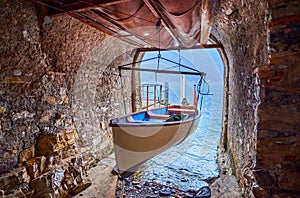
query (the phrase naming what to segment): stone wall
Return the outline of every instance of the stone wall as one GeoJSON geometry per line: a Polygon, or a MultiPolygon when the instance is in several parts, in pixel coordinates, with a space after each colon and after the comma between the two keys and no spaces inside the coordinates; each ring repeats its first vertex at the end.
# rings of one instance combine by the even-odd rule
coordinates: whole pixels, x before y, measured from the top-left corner
{"type": "Polygon", "coordinates": [[[18,154],[24,149],[34,145],[37,137],[43,127],[39,127],[39,119],[42,115],[43,109],[42,105],[40,105],[43,94],[41,88],[43,85],[41,81],[43,75],[47,69],[47,65],[45,59],[46,55],[42,52],[39,33],[40,29],[37,23],[37,18],[32,4],[19,1],[12,2],[6,1],[1,1],[1,18],[2,28],[0,29],[1,37],[0,95],[0,115],[1,119],[0,154],[1,157],[0,168],[1,173],[5,172],[18,165],[18,154]]]}
{"type": "Polygon", "coordinates": [[[252,170],[255,165],[255,159],[256,129],[257,120],[255,117],[259,102],[257,95],[259,90],[256,84],[256,80],[253,74],[255,67],[267,64],[267,52],[266,3],[259,1],[246,1],[223,1],[219,4],[215,20],[216,22],[213,28],[213,34],[216,38],[223,46],[228,59],[227,73],[228,89],[225,94],[228,100],[228,110],[227,114],[228,120],[224,119],[228,127],[223,129],[223,144],[220,148],[229,153],[232,157],[232,162],[227,164],[233,164],[233,172],[239,180],[244,194],[251,195],[251,188],[253,184],[252,170]]]}
{"type": "MultiPolygon", "coordinates": [[[[112,151],[111,131],[108,126],[109,119],[124,113],[123,97],[121,93],[119,74],[115,65],[132,62],[131,51],[132,47],[108,36],[66,15],[51,18],[47,17],[39,23],[34,4],[28,1],[14,0],[12,1],[1,1],[1,32],[0,94],[0,196],[22,197],[27,196],[41,197],[48,196],[65,197],[76,193],[89,186],[90,182],[87,176],[87,170],[112,151]]],[[[127,112],[131,110],[130,87],[123,91],[126,104],[127,112]]],[[[123,73],[123,83],[128,85],[130,78],[130,73],[123,73]]]]}
{"type": "Polygon", "coordinates": [[[300,148],[299,132],[300,124],[300,113],[299,109],[300,105],[300,69],[299,65],[300,61],[300,1],[270,1],[269,6],[270,18],[268,26],[269,36],[269,52],[268,65],[258,67],[256,71],[256,75],[260,82],[260,93],[261,103],[257,115],[259,122],[257,129],[257,161],[254,173],[255,178],[259,188],[254,189],[255,196],[260,197],[295,197],[300,196],[300,158],[299,154],[300,148]]]}
{"type": "MultiPolygon", "coordinates": [[[[0,87],[0,196],[9,195],[13,197],[32,196],[38,197],[49,196],[65,197],[78,192],[90,185],[86,172],[89,168],[96,164],[98,160],[112,151],[111,133],[108,124],[109,119],[124,113],[124,105],[127,112],[131,111],[130,88],[122,89],[121,82],[125,85],[130,84],[131,73],[122,72],[122,82],[115,65],[131,62],[133,57],[131,51],[133,47],[106,35],[66,15],[38,20],[33,2],[22,0],[1,0],[1,37],[0,87]]],[[[232,164],[232,172],[238,178],[245,197],[299,197],[300,182],[299,137],[300,104],[299,33],[299,0],[284,0],[256,1],[250,0],[234,1],[219,1],[212,34],[222,44],[228,60],[227,69],[226,110],[220,150],[229,156],[227,164],[232,164]]]]}
{"type": "MultiPolygon", "coordinates": [[[[73,123],[78,131],[80,148],[82,152],[87,154],[87,157],[98,160],[112,150],[111,132],[108,126],[109,119],[124,113],[119,74],[115,66],[132,61],[131,52],[132,47],[125,43],[102,33],[98,30],[90,27],[71,17],[64,15],[51,18],[44,22],[42,34],[42,41],[44,50],[47,54],[48,61],[54,71],[59,74],[63,72],[65,82],[60,84],[59,90],[69,95],[69,107],[71,111],[68,115],[73,115],[73,123]]],[[[128,93],[125,97],[128,109],[127,112],[131,110],[130,91],[130,87],[126,86],[124,93],[128,93]]],[[[124,73],[122,80],[127,85],[130,81],[130,73],[124,73]]]]}
{"type": "Polygon", "coordinates": [[[242,188],[244,197],[299,197],[299,154],[299,130],[299,66],[299,10],[299,1],[276,0],[272,1],[256,1],[244,0],[242,1],[221,1],[218,7],[216,22],[213,28],[213,34],[223,46],[228,59],[228,77],[228,89],[226,93],[228,100],[228,109],[225,113],[224,125],[221,141],[220,150],[228,156],[226,164],[232,164],[231,170],[236,174],[242,188]]]}

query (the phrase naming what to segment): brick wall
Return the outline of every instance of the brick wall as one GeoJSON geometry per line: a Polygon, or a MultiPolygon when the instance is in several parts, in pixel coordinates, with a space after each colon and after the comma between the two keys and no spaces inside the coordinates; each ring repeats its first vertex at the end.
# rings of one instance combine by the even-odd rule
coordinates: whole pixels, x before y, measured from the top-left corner
{"type": "Polygon", "coordinates": [[[245,0],[241,2],[229,1],[220,2],[217,13],[216,21],[213,30],[213,34],[224,47],[224,52],[228,57],[227,74],[228,89],[226,93],[228,104],[222,135],[220,149],[232,157],[227,164],[232,164],[233,174],[236,174],[242,188],[244,197],[296,197],[299,192],[299,124],[299,55],[299,1],[276,0],[272,1],[251,1],[245,0]]]}

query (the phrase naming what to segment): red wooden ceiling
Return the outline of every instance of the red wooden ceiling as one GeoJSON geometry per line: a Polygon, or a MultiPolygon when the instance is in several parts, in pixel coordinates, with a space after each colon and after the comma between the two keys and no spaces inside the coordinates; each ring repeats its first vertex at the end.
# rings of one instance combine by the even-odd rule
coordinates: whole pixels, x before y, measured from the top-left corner
{"type": "Polygon", "coordinates": [[[46,15],[53,16],[61,14],[67,14],[102,31],[139,47],[157,47],[164,49],[180,46],[188,48],[198,46],[201,44],[206,44],[209,36],[217,0],[186,0],[182,1],[178,0],[33,0],[41,6],[43,11],[42,15],[46,15]]]}

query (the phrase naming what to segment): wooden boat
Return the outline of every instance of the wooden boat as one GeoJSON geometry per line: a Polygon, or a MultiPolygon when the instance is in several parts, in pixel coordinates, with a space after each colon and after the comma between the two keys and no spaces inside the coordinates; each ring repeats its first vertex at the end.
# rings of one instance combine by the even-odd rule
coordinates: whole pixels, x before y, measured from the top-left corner
{"type": "Polygon", "coordinates": [[[110,123],[113,133],[113,140],[118,171],[121,176],[126,177],[137,171],[140,166],[146,161],[171,147],[182,142],[186,137],[194,131],[198,123],[200,116],[200,111],[192,106],[184,106],[174,105],[172,106],[162,107],[130,114],[119,118],[112,119],[110,123]]]}

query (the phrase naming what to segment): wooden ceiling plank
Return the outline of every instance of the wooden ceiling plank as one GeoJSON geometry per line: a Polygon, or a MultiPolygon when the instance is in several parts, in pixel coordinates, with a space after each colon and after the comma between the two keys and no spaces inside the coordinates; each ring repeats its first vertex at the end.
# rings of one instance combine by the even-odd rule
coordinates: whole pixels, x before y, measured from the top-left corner
{"type": "MultiPolygon", "coordinates": [[[[73,2],[61,5],[62,6],[58,6],[54,4],[49,8],[48,16],[54,16],[63,14],[67,12],[76,12],[83,11],[89,9],[95,8],[99,6],[108,6],[120,3],[122,3],[130,1],[131,0],[74,0],[73,2]]],[[[44,4],[46,3],[40,0],[37,0],[37,2],[44,3],[44,4]]],[[[51,4],[47,3],[45,4],[49,4],[49,5],[51,4]]]]}
{"type": "Polygon", "coordinates": [[[191,47],[173,47],[165,49],[161,48],[163,49],[155,48],[138,48],[138,51],[141,52],[156,51],[161,50],[159,51],[180,50],[178,49],[182,50],[199,49],[209,49],[213,48],[214,49],[218,48],[222,48],[222,46],[218,44],[205,44],[203,45],[198,45],[191,47]]]}
{"type": "Polygon", "coordinates": [[[156,18],[161,19],[162,23],[162,24],[165,28],[166,30],[171,36],[178,45],[182,44],[181,43],[178,39],[179,35],[175,34],[177,33],[173,31],[170,24],[172,23],[166,18],[168,17],[165,17],[163,13],[159,12],[159,10],[154,6],[150,0],[142,0],[144,1],[146,5],[154,15],[156,18]]]}
{"type": "Polygon", "coordinates": [[[107,34],[111,35],[128,43],[139,47],[143,47],[143,45],[138,43],[139,42],[132,41],[130,38],[126,37],[123,36],[119,34],[114,30],[93,19],[81,13],[77,12],[72,12],[74,13],[68,13],[70,16],[75,18],[81,21],[82,22],[87,24],[107,34]]]}
{"type": "MultiPolygon", "coordinates": [[[[111,18],[107,15],[106,14],[101,12],[101,11],[94,9],[90,10],[95,14],[97,15],[97,17],[101,18],[101,19],[106,21],[112,25],[114,27],[116,27],[116,29],[121,30],[128,33],[128,36],[125,36],[126,37],[135,37],[137,41],[138,39],[140,44],[141,43],[142,43],[152,46],[152,43],[150,43],[146,40],[143,40],[140,36],[129,31],[119,23],[111,18]]],[[[124,36],[120,36],[120,37],[124,37],[124,36]]]]}
{"type": "Polygon", "coordinates": [[[200,44],[202,45],[207,44],[210,35],[212,24],[213,26],[214,14],[216,9],[216,5],[217,1],[215,0],[204,0],[202,1],[201,20],[201,27],[200,44]]]}

